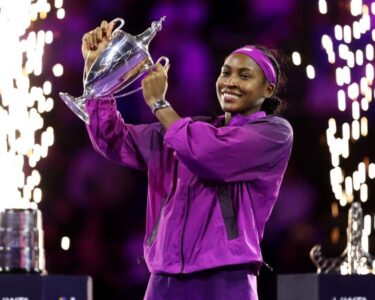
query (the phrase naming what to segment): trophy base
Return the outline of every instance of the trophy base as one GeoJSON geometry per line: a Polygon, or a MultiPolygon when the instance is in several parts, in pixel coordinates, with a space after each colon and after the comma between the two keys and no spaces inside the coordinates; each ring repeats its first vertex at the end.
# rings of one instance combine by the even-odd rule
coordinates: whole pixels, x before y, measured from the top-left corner
{"type": "Polygon", "coordinates": [[[93,287],[92,278],[88,276],[76,275],[37,275],[31,274],[25,275],[19,274],[15,275],[5,274],[0,274],[0,299],[13,300],[58,300],[93,300],[93,287]]]}
{"type": "Polygon", "coordinates": [[[374,283],[375,279],[375,275],[352,275],[326,274],[307,273],[303,274],[286,274],[277,276],[277,300],[340,300],[361,299],[366,300],[375,299],[375,287],[374,283]]]}
{"type": "Polygon", "coordinates": [[[71,110],[82,120],[86,123],[89,124],[89,116],[84,106],[85,101],[83,101],[82,97],[76,98],[72,96],[67,93],[64,93],[60,92],[59,95],[60,97],[71,110]]]}

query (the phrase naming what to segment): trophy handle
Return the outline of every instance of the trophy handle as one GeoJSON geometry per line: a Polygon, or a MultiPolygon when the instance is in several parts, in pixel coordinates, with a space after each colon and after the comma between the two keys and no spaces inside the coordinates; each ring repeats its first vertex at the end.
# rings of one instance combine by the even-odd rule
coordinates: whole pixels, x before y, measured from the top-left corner
{"type": "MultiPolygon", "coordinates": [[[[169,58],[165,56],[161,56],[152,67],[147,70],[148,71],[150,71],[154,69],[156,64],[159,63],[164,60],[165,64],[161,66],[163,66],[165,69],[169,64],[169,58]]],[[[134,93],[142,90],[142,87],[140,87],[136,89],[119,95],[115,95],[116,98],[118,98],[130,95],[134,93]]]]}
{"type": "Polygon", "coordinates": [[[165,69],[169,64],[169,58],[165,56],[162,56],[156,61],[155,66],[157,63],[161,63],[161,61],[164,61],[165,63],[166,64],[162,65],[165,69]]]}
{"type": "Polygon", "coordinates": [[[117,28],[113,30],[112,35],[112,39],[116,33],[117,32],[123,27],[125,23],[124,19],[120,18],[116,18],[112,20],[111,23],[113,22],[116,23],[116,22],[120,22],[120,24],[117,28]]]}
{"type": "MultiPolygon", "coordinates": [[[[115,22],[120,22],[120,24],[117,28],[112,31],[112,33],[111,37],[113,38],[116,32],[120,31],[120,29],[124,26],[125,22],[123,18],[114,18],[110,23],[112,22],[117,23],[115,22]]],[[[86,69],[84,69],[83,76],[83,85],[85,85],[85,81],[87,76],[86,72],[87,73],[86,69]]],[[[87,58],[88,58],[90,54],[90,50],[85,60],[85,66],[87,62],[87,58]]]]}

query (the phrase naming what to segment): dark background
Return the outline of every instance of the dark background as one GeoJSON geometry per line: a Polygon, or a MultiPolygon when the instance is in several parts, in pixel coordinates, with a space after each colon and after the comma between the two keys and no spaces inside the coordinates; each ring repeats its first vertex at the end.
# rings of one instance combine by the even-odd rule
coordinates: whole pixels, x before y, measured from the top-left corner
{"type": "MultiPolygon", "coordinates": [[[[275,299],[276,276],[283,273],[316,272],[309,258],[309,251],[317,243],[322,244],[325,255],[339,255],[345,247],[346,237],[347,208],[340,208],[338,218],[331,217],[331,204],[336,201],[331,191],[329,176],[331,168],[330,155],[325,138],[329,117],[335,117],[339,123],[351,121],[351,110],[339,113],[337,108],[335,74],[334,66],[329,64],[321,45],[321,35],[326,34],[333,36],[334,24],[351,24],[354,20],[349,11],[350,1],[329,1],[327,15],[320,15],[317,1],[284,0],[280,1],[231,0],[153,1],[137,0],[111,1],[105,0],[87,1],[65,1],[66,16],[62,21],[52,17],[33,25],[37,28],[54,30],[54,43],[46,48],[45,63],[47,67],[59,62],[64,65],[64,76],[56,78],[47,69],[45,77],[53,82],[55,109],[44,118],[55,130],[55,142],[48,157],[40,162],[39,167],[42,177],[41,187],[45,197],[40,206],[43,212],[47,261],[47,270],[51,273],[91,275],[94,279],[94,299],[142,299],[148,279],[148,272],[144,262],[140,262],[144,230],[146,194],[146,175],[114,164],[106,160],[93,150],[83,123],[65,105],[57,96],[60,90],[77,96],[82,93],[82,76],[83,60],[80,53],[81,39],[84,33],[100,25],[101,20],[110,20],[122,16],[126,22],[124,30],[135,35],[146,29],[152,21],[167,16],[163,29],[150,44],[150,52],[154,59],[164,54],[170,58],[169,87],[167,98],[181,116],[208,115],[213,111],[220,114],[215,91],[215,81],[225,57],[234,49],[247,44],[260,44],[281,49],[288,58],[294,50],[302,54],[302,66],[295,66],[291,63],[287,71],[288,85],[283,97],[290,105],[283,114],[294,127],[294,145],[292,155],[276,207],[268,224],[262,246],[264,259],[274,268],[273,272],[262,268],[259,280],[259,299],[275,299]],[[315,65],[316,79],[307,79],[305,69],[308,64],[315,65]],[[71,248],[67,251],[62,250],[60,243],[63,236],[71,238],[71,248]],[[331,233],[335,227],[339,229],[339,238],[332,238],[331,233]]],[[[351,144],[351,157],[341,164],[350,175],[364,157],[374,160],[374,107],[371,102],[367,116],[369,120],[369,136],[351,144]]],[[[139,94],[118,100],[118,106],[126,121],[134,124],[156,122],[139,94]]],[[[366,213],[374,213],[373,197],[374,181],[369,180],[369,199],[363,206],[366,213]]],[[[370,39],[366,36],[355,44],[357,48],[363,48],[370,39]]]]}

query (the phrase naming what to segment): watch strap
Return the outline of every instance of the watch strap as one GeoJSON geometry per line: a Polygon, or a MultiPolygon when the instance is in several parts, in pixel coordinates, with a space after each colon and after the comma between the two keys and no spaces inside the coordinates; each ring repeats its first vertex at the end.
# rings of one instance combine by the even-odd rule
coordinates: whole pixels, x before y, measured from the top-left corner
{"type": "Polygon", "coordinates": [[[154,115],[157,110],[169,107],[171,107],[170,103],[164,99],[160,99],[156,101],[152,104],[151,110],[152,108],[152,112],[154,115]]]}

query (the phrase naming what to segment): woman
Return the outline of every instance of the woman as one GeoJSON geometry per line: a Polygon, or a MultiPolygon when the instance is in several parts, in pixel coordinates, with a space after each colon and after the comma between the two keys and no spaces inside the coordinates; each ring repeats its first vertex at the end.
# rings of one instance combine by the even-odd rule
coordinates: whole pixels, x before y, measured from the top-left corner
{"type": "MultiPolygon", "coordinates": [[[[280,103],[276,95],[280,86],[282,76],[277,61],[267,49],[247,46],[234,51],[226,58],[216,84],[217,96],[224,114],[213,121],[181,118],[165,99],[168,85],[167,70],[160,65],[142,80],[144,101],[151,108],[159,122],[146,125],[131,125],[125,123],[116,108],[116,103],[112,97],[88,101],[87,107],[90,117],[89,134],[95,148],[106,157],[128,167],[148,171],[148,191],[144,253],[146,262],[151,274],[145,299],[257,299],[256,277],[263,262],[260,249],[265,224],[273,208],[290,155],[292,144],[292,128],[286,120],[274,114],[280,103]]],[[[106,46],[114,24],[103,21],[100,27],[84,35],[82,49],[87,69],[106,46]]]]}

